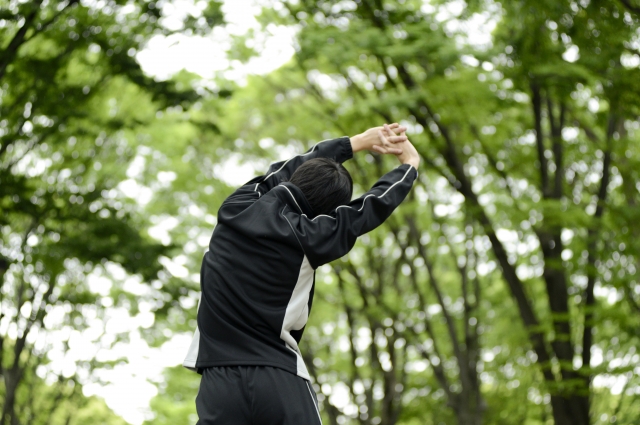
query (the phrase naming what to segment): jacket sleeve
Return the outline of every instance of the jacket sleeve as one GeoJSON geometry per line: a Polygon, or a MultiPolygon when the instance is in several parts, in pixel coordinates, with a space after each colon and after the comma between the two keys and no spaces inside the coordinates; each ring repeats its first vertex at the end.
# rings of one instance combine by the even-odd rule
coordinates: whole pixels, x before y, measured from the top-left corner
{"type": "Polygon", "coordinates": [[[340,163],[352,158],[353,154],[350,139],[349,137],[342,137],[335,139],[331,139],[320,142],[315,145],[304,154],[297,155],[287,160],[278,162],[272,164],[265,175],[255,177],[237,190],[224,201],[222,207],[229,203],[245,203],[247,207],[253,202],[279,184],[284,181],[287,181],[298,167],[308,160],[321,157],[330,158],[340,163]]]}
{"type": "Polygon", "coordinates": [[[340,138],[327,140],[320,142],[315,145],[304,154],[297,155],[285,161],[278,162],[271,165],[266,174],[257,184],[256,189],[263,194],[267,192],[282,182],[288,180],[299,166],[311,159],[323,157],[332,159],[340,163],[352,158],[353,154],[351,144],[349,137],[342,137],[340,138]]]}
{"type": "Polygon", "coordinates": [[[418,174],[416,169],[410,165],[403,164],[380,178],[372,188],[362,196],[343,206],[339,206],[331,215],[320,215],[310,220],[306,215],[300,215],[292,211],[286,211],[282,214],[289,223],[312,267],[316,268],[343,256],[352,249],[358,237],[374,229],[384,222],[405,198],[411,189],[418,174]]]}

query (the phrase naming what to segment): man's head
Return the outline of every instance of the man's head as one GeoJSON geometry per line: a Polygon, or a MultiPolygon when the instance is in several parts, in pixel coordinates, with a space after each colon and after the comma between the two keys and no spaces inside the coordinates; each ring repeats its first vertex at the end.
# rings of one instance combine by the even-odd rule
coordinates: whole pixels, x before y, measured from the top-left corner
{"type": "Polygon", "coordinates": [[[315,215],[324,214],[328,214],[340,205],[346,204],[351,200],[353,185],[351,177],[347,170],[340,164],[328,158],[315,158],[304,163],[293,173],[290,182],[297,186],[304,194],[315,215]]]}

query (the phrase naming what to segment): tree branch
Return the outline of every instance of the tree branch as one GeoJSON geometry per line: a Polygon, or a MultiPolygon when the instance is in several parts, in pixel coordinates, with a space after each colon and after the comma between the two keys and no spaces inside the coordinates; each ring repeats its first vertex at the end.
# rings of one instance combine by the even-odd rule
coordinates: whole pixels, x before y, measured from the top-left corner
{"type": "MultiPolygon", "coordinates": [[[[506,250],[497,237],[491,221],[480,204],[476,195],[471,188],[471,183],[466,175],[462,164],[455,149],[455,145],[444,125],[439,120],[435,120],[433,111],[424,98],[419,101],[425,108],[429,117],[436,123],[446,143],[446,147],[442,154],[459,184],[453,187],[464,196],[470,212],[479,223],[490,240],[493,252],[503,272],[503,276],[509,287],[520,313],[522,319],[529,333],[529,338],[538,357],[538,362],[541,367],[546,380],[550,382],[555,381],[550,362],[550,355],[547,349],[543,332],[540,329],[540,323],[531,305],[522,283],[516,273],[513,265],[509,262],[506,250]]],[[[407,88],[415,91],[419,89],[404,66],[400,66],[399,74],[407,88]]],[[[423,126],[427,125],[426,118],[419,113],[416,118],[423,126]]]]}
{"type": "Polygon", "coordinates": [[[640,14],[640,6],[634,6],[631,2],[630,0],[620,0],[621,3],[630,11],[637,14],[640,14]]]}
{"type": "Polygon", "coordinates": [[[532,106],[534,114],[534,124],[536,136],[536,144],[540,166],[541,187],[541,191],[544,197],[548,197],[549,188],[548,165],[547,159],[545,155],[544,138],[542,128],[542,101],[540,88],[537,82],[531,82],[532,102],[532,106]]]}
{"type": "Polygon", "coordinates": [[[588,278],[584,296],[585,302],[585,313],[583,334],[582,357],[582,364],[583,372],[586,376],[585,379],[590,383],[591,372],[586,372],[590,366],[591,354],[591,348],[593,340],[593,307],[595,303],[594,291],[597,273],[595,269],[597,239],[600,228],[599,224],[606,204],[607,195],[607,191],[610,179],[612,147],[612,141],[618,119],[614,113],[610,113],[606,142],[607,144],[604,154],[602,176],[600,183],[600,187],[597,196],[597,204],[595,213],[593,226],[588,230],[588,235],[587,248],[588,252],[587,263],[587,274],[588,278]]]}
{"type": "Polygon", "coordinates": [[[20,46],[25,42],[25,37],[27,32],[33,24],[37,16],[40,9],[40,6],[44,0],[35,0],[31,5],[32,11],[25,16],[23,25],[18,30],[5,50],[0,55],[0,80],[2,79],[6,72],[7,67],[14,59],[20,46]]]}
{"type": "Polygon", "coordinates": [[[566,108],[563,102],[560,103],[560,107],[559,116],[557,122],[554,118],[553,111],[553,104],[549,95],[547,96],[547,100],[549,115],[549,120],[551,127],[552,149],[555,161],[554,184],[554,189],[552,195],[554,199],[561,199],[563,195],[564,169],[562,135],[562,131],[565,121],[566,108]]]}

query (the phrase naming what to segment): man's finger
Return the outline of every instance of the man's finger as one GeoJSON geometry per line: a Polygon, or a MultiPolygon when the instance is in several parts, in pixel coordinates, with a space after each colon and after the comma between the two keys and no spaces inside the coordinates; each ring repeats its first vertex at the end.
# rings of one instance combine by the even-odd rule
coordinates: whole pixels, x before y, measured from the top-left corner
{"type": "Polygon", "coordinates": [[[402,149],[396,148],[388,148],[378,145],[374,145],[373,144],[372,149],[381,154],[390,154],[399,155],[403,153],[402,149]]]}
{"type": "Polygon", "coordinates": [[[396,136],[388,137],[387,140],[392,143],[399,143],[404,142],[408,139],[406,135],[400,135],[396,136]]]}
{"type": "Polygon", "coordinates": [[[402,126],[397,126],[399,127],[392,128],[393,132],[393,134],[398,135],[400,135],[406,132],[407,128],[402,126]]]}
{"type": "Polygon", "coordinates": [[[388,124],[385,123],[380,127],[377,128],[382,131],[389,136],[392,136],[396,134],[398,127],[399,129],[399,124],[396,123],[388,124]],[[389,130],[391,129],[395,130],[393,131],[389,130]]]}
{"type": "Polygon", "coordinates": [[[378,135],[380,139],[383,143],[388,142],[386,138],[381,130],[378,130],[378,135]]]}
{"type": "Polygon", "coordinates": [[[381,129],[389,135],[401,135],[407,131],[407,128],[398,124],[399,123],[393,123],[391,124],[383,124],[383,126],[378,128],[380,128],[381,129]]]}

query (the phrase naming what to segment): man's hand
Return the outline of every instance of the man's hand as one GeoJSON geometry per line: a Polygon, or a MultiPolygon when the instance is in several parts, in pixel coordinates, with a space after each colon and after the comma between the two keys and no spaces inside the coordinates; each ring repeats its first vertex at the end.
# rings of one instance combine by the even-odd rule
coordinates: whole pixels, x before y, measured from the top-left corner
{"type": "Polygon", "coordinates": [[[394,144],[400,144],[409,139],[403,134],[407,129],[401,126],[397,123],[392,124],[371,128],[362,133],[350,138],[353,152],[357,152],[363,150],[367,150],[380,153],[398,155],[402,153],[402,149],[394,144]],[[387,131],[387,137],[380,138],[379,133],[383,130],[387,131]]]}
{"type": "MultiPolygon", "coordinates": [[[[396,149],[397,151],[399,147],[400,153],[395,154],[402,164],[409,164],[418,169],[420,162],[420,156],[415,148],[405,135],[405,140],[401,142],[397,142],[396,149]]],[[[394,138],[397,137],[395,132],[396,130],[385,124],[384,127],[384,132],[379,129],[378,135],[381,141],[382,141],[381,146],[389,145],[394,138]],[[388,137],[391,134],[395,136],[388,137]]],[[[382,153],[392,153],[387,151],[379,145],[376,145],[372,148],[377,152],[382,153]]],[[[404,134],[405,128],[402,133],[404,134]]]]}

